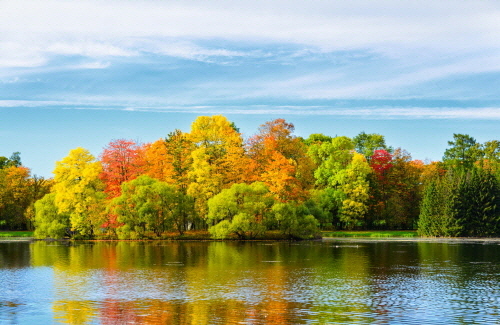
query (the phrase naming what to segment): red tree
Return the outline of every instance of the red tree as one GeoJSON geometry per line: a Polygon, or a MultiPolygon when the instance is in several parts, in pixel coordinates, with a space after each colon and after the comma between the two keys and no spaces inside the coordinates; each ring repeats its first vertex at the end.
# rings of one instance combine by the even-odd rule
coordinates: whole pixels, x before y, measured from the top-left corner
{"type": "Polygon", "coordinates": [[[383,150],[375,150],[371,158],[370,163],[370,167],[373,169],[379,180],[383,180],[388,171],[392,168],[393,164],[392,161],[393,157],[392,154],[387,151],[382,149],[383,150]]]}
{"type": "Polygon", "coordinates": [[[106,186],[105,190],[109,198],[113,198],[119,196],[121,193],[121,185],[122,183],[136,178],[142,174],[145,165],[144,152],[144,147],[137,144],[133,141],[129,140],[120,139],[111,141],[104,149],[100,157],[103,169],[103,171],[100,176],[106,186]]]}

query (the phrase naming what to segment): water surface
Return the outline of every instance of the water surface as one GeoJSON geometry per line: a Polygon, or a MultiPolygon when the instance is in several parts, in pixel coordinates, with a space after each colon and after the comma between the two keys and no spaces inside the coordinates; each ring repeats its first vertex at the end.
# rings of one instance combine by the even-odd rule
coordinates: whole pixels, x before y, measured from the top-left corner
{"type": "Polygon", "coordinates": [[[500,246],[497,242],[357,241],[323,241],[294,243],[276,242],[79,242],[71,243],[49,242],[0,242],[0,324],[137,324],[415,324],[497,324],[500,319],[500,246]]]}

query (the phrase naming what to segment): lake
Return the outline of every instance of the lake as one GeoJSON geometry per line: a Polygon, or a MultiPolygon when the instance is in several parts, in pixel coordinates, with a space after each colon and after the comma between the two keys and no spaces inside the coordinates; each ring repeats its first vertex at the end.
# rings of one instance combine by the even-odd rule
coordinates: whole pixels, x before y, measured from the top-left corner
{"type": "Polygon", "coordinates": [[[302,324],[496,324],[500,322],[500,241],[436,241],[324,240],[307,242],[57,242],[0,242],[0,324],[302,324]]]}

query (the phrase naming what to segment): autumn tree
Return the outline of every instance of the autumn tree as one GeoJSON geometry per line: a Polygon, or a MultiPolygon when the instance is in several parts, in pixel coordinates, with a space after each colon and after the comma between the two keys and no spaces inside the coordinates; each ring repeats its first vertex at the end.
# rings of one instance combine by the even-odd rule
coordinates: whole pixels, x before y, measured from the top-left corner
{"type": "Polygon", "coordinates": [[[34,226],[33,222],[35,217],[35,203],[42,198],[47,194],[51,192],[51,190],[53,183],[53,179],[47,179],[41,176],[34,175],[28,179],[28,197],[29,205],[26,209],[24,213],[25,218],[27,223],[27,229],[32,230],[34,226]]]}
{"type": "Polygon", "coordinates": [[[28,225],[28,221],[25,216],[25,212],[32,202],[29,194],[30,192],[30,170],[23,166],[15,166],[15,164],[7,164],[11,167],[0,169],[0,226],[3,224],[10,229],[26,229],[28,225]]]}
{"type": "Polygon", "coordinates": [[[419,203],[421,198],[422,182],[422,174],[424,170],[424,164],[420,161],[414,161],[409,153],[399,148],[392,154],[383,153],[381,156],[376,154],[372,155],[371,166],[374,171],[371,178],[370,195],[371,199],[370,210],[369,214],[371,226],[375,228],[396,229],[411,229],[415,227],[419,213],[419,203]]]}
{"type": "Polygon", "coordinates": [[[492,140],[484,143],[483,146],[483,151],[484,155],[482,160],[480,161],[479,166],[484,169],[487,170],[496,175],[500,181],[500,141],[496,140],[492,140]]]}
{"type": "Polygon", "coordinates": [[[189,135],[179,130],[169,133],[165,139],[158,140],[146,147],[145,153],[146,163],[145,174],[151,177],[177,186],[182,192],[187,193],[187,188],[189,184],[189,177],[188,173],[193,161],[192,154],[194,147],[189,135]]]}
{"type": "Polygon", "coordinates": [[[111,199],[112,198],[120,195],[120,185],[124,182],[134,179],[143,173],[145,164],[143,147],[130,140],[119,139],[111,141],[104,149],[100,157],[102,168],[100,176],[106,186],[105,191],[111,199]]]}
{"type": "Polygon", "coordinates": [[[233,124],[220,114],[216,116],[200,116],[193,123],[189,137],[195,147],[191,154],[192,160],[192,165],[189,172],[190,183],[188,187],[187,193],[196,199],[196,208],[200,217],[205,218],[207,214],[207,203],[210,198],[217,194],[223,189],[228,188],[233,184],[245,181],[245,176],[248,170],[248,160],[245,155],[241,134],[237,131],[233,124]]]}
{"type": "Polygon", "coordinates": [[[248,152],[253,162],[253,168],[254,180],[263,181],[270,189],[277,199],[283,202],[290,201],[303,201],[307,198],[309,189],[313,187],[314,181],[313,173],[314,165],[308,154],[306,146],[301,139],[293,135],[294,128],[293,124],[289,123],[282,119],[278,119],[262,124],[257,134],[249,139],[247,143],[248,152]]]}
{"type": "Polygon", "coordinates": [[[104,208],[104,185],[99,177],[102,172],[101,163],[92,156],[88,150],[81,148],[77,148],[70,151],[69,155],[57,162],[54,171],[54,183],[53,190],[55,194],[55,204],[60,214],[68,214],[70,217],[70,221],[72,229],[77,235],[85,237],[93,237],[96,229],[100,227],[105,221],[104,208]]]}

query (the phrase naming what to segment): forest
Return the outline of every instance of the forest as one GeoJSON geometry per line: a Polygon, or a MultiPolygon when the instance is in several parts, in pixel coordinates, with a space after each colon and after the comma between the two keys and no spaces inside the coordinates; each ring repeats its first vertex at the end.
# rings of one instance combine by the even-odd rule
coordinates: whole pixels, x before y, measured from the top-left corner
{"type": "Polygon", "coordinates": [[[30,169],[22,165],[20,153],[16,152],[9,157],[0,157],[0,230],[35,230],[36,238],[113,239],[147,239],[164,238],[165,233],[174,232],[181,236],[189,231],[206,230],[215,239],[233,238],[238,239],[264,238],[268,233],[277,233],[283,238],[297,239],[314,238],[321,230],[344,229],[417,229],[421,236],[465,237],[500,236],[500,141],[495,140],[479,143],[468,134],[453,134],[441,161],[425,162],[413,159],[407,151],[387,145],[383,135],[363,132],[353,137],[312,134],[307,138],[295,137],[293,125],[280,118],[262,124],[253,136],[244,139],[236,125],[221,115],[196,117],[188,134],[177,129],[155,142],[143,144],[124,139],[111,140],[97,158],[84,148],[75,148],[57,162],[51,180],[31,174],[30,169]]]}

